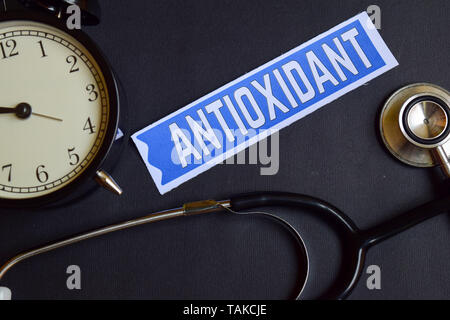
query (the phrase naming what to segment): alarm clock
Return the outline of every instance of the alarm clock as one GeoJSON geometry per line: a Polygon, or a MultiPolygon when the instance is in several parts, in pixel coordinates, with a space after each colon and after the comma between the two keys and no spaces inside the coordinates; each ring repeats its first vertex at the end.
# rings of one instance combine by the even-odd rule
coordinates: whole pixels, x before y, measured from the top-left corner
{"type": "Polygon", "coordinates": [[[95,21],[95,16],[86,10],[88,1],[42,1],[24,1],[28,8],[21,10],[8,10],[5,3],[5,12],[0,15],[0,207],[37,207],[77,198],[92,189],[94,180],[115,193],[121,194],[122,190],[110,175],[102,169],[118,159],[118,155],[112,156],[114,143],[120,118],[120,98],[118,80],[104,56],[93,41],[82,30],[68,30],[63,14],[68,5],[78,2],[82,3],[83,20],[95,21]]]}

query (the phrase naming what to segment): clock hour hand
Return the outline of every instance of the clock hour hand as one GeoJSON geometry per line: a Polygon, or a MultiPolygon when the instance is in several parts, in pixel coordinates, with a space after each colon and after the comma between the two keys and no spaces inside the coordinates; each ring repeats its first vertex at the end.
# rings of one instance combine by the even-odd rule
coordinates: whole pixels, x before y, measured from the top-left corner
{"type": "Polygon", "coordinates": [[[1,107],[0,108],[0,114],[3,114],[16,113],[16,109],[15,108],[1,107]]]}
{"type": "Polygon", "coordinates": [[[26,119],[30,117],[32,115],[58,121],[62,121],[64,120],[58,118],[33,112],[31,106],[27,103],[19,103],[16,107],[10,108],[12,107],[0,107],[0,114],[15,114],[18,118],[22,119],[26,119]]]}
{"type": "Polygon", "coordinates": [[[30,105],[26,103],[21,103],[14,107],[0,107],[0,114],[15,114],[18,118],[25,119],[29,117],[32,113],[32,109],[30,105]]]}

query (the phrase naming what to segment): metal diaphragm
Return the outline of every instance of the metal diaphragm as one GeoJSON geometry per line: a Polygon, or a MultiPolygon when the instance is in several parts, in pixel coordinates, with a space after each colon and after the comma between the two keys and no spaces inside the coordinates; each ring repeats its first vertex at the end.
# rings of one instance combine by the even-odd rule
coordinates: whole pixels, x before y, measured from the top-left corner
{"type": "Polygon", "coordinates": [[[431,167],[439,164],[433,155],[433,149],[439,146],[450,148],[446,143],[450,138],[450,93],[441,87],[432,84],[424,83],[419,83],[406,86],[396,91],[386,102],[382,110],[380,120],[380,129],[382,138],[384,143],[390,152],[398,159],[407,164],[418,167],[431,167]]]}

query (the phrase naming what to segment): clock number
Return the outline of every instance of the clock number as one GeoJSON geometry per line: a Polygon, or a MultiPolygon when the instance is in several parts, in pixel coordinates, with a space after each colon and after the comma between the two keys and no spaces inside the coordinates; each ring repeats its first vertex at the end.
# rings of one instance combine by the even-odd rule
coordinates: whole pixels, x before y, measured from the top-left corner
{"type": "Polygon", "coordinates": [[[45,57],[47,57],[43,44],[43,43],[42,41],[38,41],[38,43],[39,43],[42,54],[42,58],[45,57]]]}
{"type": "Polygon", "coordinates": [[[70,161],[70,165],[74,166],[78,164],[80,160],[80,158],[78,154],[74,153],[75,149],[76,148],[70,148],[72,149],[68,149],[68,153],[70,161]]]}
{"type": "Polygon", "coordinates": [[[96,126],[93,126],[91,120],[89,116],[85,124],[83,129],[85,130],[83,131],[87,131],[91,132],[88,134],[94,134],[95,132],[95,130],[96,126]]]}
{"type": "Polygon", "coordinates": [[[8,178],[8,182],[11,182],[12,165],[13,164],[9,164],[2,167],[2,173],[5,169],[9,169],[8,178]]]}
{"type": "Polygon", "coordinates": [[[0,46],[2,57],[2,59],[10,58],[11,57],[16,56],[19,54],[16,50],[17,43],[16,42],[14,39],[10,39],[5,42],[5,44],[2,42],[0,42],[0,46]],[[8,51],[5,49],[7,48],[10,49],[9,54],[6,51],[8,51]]]}
{"type": "Polygon", "coordinates": [[[77,60],[76,56],[72,55],[71,55],[67,57],[66,61],[68,64],[72,64],[69,73],[71,73],[79,71],[79,69],[77,66],[76,68],[77,60]]]}
{"type": "Polygon", "coordinates": [[[39,182],[44,183],[48,181],[49,177],[48,173],[42,169],[45,169],[45,166],[43,165],[41,165],[37,167],[36,172],[36,176],[39,182]]]}
{"type": "Polygon", "coordinates": [[[90,84],[88,85],[87,85],[86,89],[89,93],[90,94],[90,98],[88,100],[91,102],[93,102],[97,100],[99,95],[97,91],[95,91],[95,86],[94,84],[90,84]]]}

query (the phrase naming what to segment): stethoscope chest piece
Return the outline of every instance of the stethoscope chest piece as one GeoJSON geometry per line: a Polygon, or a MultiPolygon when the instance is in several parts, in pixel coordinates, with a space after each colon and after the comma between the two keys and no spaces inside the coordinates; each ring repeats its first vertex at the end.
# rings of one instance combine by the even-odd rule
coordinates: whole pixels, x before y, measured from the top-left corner
{"type": "Polygon", "coordinates": [[[450,150],[450,143],[446,143],[450,140],[450,93],[441,87],[426,83],[419,83],[406,86],[395,92],[386,102],[382,110],[380,120],[380,129],[382,138],[389,151],[397,158],[407,164],[418,167],[429,167],[440,165],[446,174],[450,176],[450,167],[448,157],[450,150]]]}

